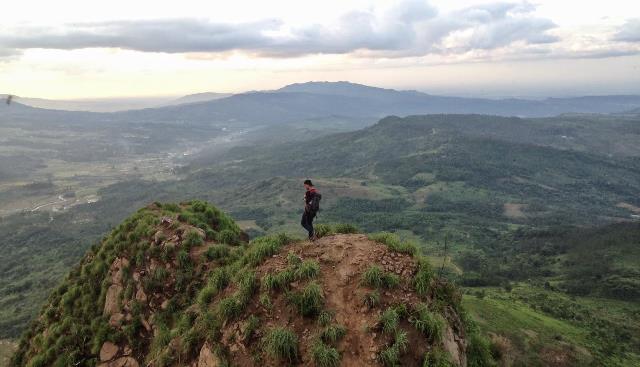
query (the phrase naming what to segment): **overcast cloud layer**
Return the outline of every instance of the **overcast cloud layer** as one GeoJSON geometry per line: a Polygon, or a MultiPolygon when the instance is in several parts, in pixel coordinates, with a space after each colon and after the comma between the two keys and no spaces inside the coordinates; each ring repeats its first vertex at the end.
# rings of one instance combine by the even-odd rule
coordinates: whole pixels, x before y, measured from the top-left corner
{"type": "Polygon", "coordinates": [[[190,18],[176,19],[115,21],[67,24],[57,27],[22,26],[4,30],[0,36],[0,57],[20,54],[22,50],[35,48],[68,50],[88,48],[115,48],[149,52],[174,53],[218,53],[230,51],[242,51],[262,56],[281,57],[293,57],[312,54],[355,54],[367,56],[399,57],[437,55],[463,55],[470,52],[480,53],[511,47],[524,58],[558,54],[562,57],[604,57],[639,53],[637,45],[629,44],[640,41],[640,19],[630,20],[609,39],[613,45],[606,47],[564,50],[556,45],[563,40],[553,32],[557,27],[552,20],[533,16],[535,6],[529,3],[511,3],[501,2],[470,7],[450,13],[442,13],[423,0],[406,0],[385,11],[354,11],[344,15],[331,24],[311,24],[304,26],[291,26],[278,19],[268,19],[247,23],[224,23],[211,20],[190,18]]]}

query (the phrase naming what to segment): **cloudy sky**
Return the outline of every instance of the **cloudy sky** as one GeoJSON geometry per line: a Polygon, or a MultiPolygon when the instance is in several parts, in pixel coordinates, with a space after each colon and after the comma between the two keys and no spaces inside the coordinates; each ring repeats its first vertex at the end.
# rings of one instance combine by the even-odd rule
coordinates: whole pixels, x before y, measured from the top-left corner
{"type": "Polygon", "coordinates": [[[525,96],[630,93],[640,94],[640,6],[629,0],[611,0],[594,2],[558,0],[520,1],[424,0],[325,0],[215,1],[211,0],[149,1],[132,0],[88,1],[65,0],[45,1],[20,0],[4,3],[0,16],[0,92],[32,97],[55,98],[76,98],[179,95],[205,91],[232,92],[277,88],[289,83],[313,80],[347,80],[370,85],[458,95],[525,96]]]}

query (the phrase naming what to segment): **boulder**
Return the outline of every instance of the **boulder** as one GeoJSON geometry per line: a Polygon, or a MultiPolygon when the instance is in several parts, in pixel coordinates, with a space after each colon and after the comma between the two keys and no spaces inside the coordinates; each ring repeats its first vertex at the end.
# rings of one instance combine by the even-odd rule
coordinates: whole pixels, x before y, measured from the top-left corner
{"type": "Polygon", "coordinates": [[[218,367],[219,363],[217,357],[213,353],[208,343],[205,343],[202,348],[200,352],[198,360],[197,367],[218,367]]]}
{"type": "Polygon", "coordinates": [[[120,311],[119,308],[118,301],[120,294],[123,290],[122,286],[118,284],[112,284],[108,289],[105,299],[105,303],[103,313],[105,315],[111,315],[120,311]]]}
{"type": "Polygon", "coordinates": [[[118,346],[111,342],[107,341],[102,346],[99,353],[100,361],[104,362],[112,360],[117,354],[119,350],[118,346]]]}

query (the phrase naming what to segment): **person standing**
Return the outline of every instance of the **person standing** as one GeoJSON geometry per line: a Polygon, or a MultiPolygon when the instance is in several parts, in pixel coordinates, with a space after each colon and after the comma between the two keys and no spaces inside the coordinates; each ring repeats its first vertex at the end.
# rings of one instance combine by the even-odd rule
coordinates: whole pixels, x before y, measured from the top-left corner
{"type": "Polygon", "coordinates": [[[322,196],[316,189],[310,179],[304,181],[305,192],[304,197],[304,211],[302,217],[301,223],[302,227],[308,231],[308,236],[310,240],[315,241],[317,238],[314,231],[313,224],[313,220],[317,214],[319,208],[319,204],[322,196]]]}

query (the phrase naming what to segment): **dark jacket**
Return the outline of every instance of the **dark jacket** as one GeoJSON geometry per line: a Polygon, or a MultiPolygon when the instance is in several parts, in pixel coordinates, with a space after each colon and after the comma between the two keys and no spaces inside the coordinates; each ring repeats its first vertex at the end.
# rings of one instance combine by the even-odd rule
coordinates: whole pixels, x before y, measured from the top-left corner
{"type": "Polygon", "coordinates": [[[310,190],[306,191],[304,196],[305,206],[304,208],[305,212],[315,214],[311,209],[313,201],[314,198],[317,192],[317,191],[313,186],[310,190]]]}

